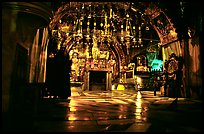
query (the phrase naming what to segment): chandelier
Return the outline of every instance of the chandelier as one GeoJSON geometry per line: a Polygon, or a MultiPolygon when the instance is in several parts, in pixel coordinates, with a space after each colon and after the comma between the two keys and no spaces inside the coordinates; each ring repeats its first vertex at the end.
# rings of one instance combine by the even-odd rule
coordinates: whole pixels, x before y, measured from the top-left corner
{"type": "MultiPolygon", "coordinates": [[[[64,36],[65,38],[70,37],[74,38],[78,44],[82,41],[86,43],[102,42],[109,43],[112,41],[116,41],[129,55],[131,48],[141,48],[144,46],[143,42],[145,39],[142,34],[142,28],[146,27],[145,28],[146,32],[150,30],[150,24],[147,20],[147,16],[139,10],[133,7],[133,3],[115,2],[70,2],[68,9],[70,9],[66,13],[59,21],[61,33],[58,33],[60,37],[64,36]]],[[[58,47],[61,48],[62,40],[61,40],[58,47]]],[[[150,42],[152,42],[152,38],[147,38],[150,42]]]]}

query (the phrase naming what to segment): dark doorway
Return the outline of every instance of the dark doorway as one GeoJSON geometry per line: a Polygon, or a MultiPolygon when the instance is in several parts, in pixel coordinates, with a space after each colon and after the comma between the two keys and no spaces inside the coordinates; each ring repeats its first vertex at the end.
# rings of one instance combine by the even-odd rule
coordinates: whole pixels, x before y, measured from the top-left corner
{"type": "Polygon", "coordinates": [[[90,91],[99,91],[97,90],[101,91],[105,91],[106,89],[106,73],[108,72],[104,71],[90,71],[89,81],[90,91]]]}

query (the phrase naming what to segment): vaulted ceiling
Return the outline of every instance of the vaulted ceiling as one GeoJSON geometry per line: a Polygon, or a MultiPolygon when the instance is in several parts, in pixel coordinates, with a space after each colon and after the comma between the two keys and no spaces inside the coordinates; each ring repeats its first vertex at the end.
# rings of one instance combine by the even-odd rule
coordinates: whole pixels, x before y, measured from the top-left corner
{"type": "MultiPolygon", "coordinates": [[[[118,52],[125,56],[126,55],[130,55],[130,58],[148,49],[153,46],[157,50],[160,45],[164,44],[177,39],[177,38],[173,24],[163,10],[158,7],[158,3],[146,2],[137,2],[133,3],[129,2],[72,2],[68,3],[64,2],[65,3],[52,3],[53,9],[57,10],[53,14],[53,18],[52,18],[49,26],[51,30],[56,30],[61,32],[65,34],[64,38],[68,39],[68,36],[73,35],[80,29],[79,23],[83,23],[81,30],[85,34],[89,29],[92,34],[95,26],[96,30],[103,31],[110,30],[111,35],[115,35],[114,36],[117,42],[115,47],[119,47],[118,52]],[[174,33],[174,37],[171,37],[171,33],[174,33]],[[130,42],[126,41],[127,37],[130,42]]],[[[52,44],[53,48],[57,48],[56,44],[52,44]]],[[[59,37],[55,35],[53,38],[59,38],[59,37]]]]}

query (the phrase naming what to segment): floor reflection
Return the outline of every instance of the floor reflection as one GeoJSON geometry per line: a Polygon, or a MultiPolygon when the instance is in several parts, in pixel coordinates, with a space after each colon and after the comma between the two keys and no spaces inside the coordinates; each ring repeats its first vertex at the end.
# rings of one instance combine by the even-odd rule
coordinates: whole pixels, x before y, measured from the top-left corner
{"type": "MultiPolygon", "coordinates": [[[[149,105],[153,103],[157,104],[167,102],[171,102],[175,99],[169,98],[162,98],[158,96],[154,96],[153,92],[139,91],[133,91],[135,90],[127,91],[128,90],[121,91],[112,91],[84,91],[82,97],[77,91],[67,99],[63,100],[56,99],[50,98],[44,99],[43,103],[39,109],[37,119],[35,122],[36,127],[38,132],[73,132],[110,132],[114,131],[119,132],[146,132],[150,128],[152,128],[152,122],[154,124],[158,122],[148,118],[156,117],[150,114],[150,109],[154,108],[156,109],[157,107],[153,105],[149,105]]],[[[151,111],[151,113],[157,114],[156,118],[161,119],[160,117],[161,111],[151,111]]],[[[170,111],[168,115],[173,117],[175,113],[170,111]]],[[[184,101],[184,99],[177,99],[180,101],[184,101]]],[[[158,126],[155,127],[158,128],[158,126]]]]}
{"type": "MultiPolygon", "coordinates": [[[[147,109],[143,110],[142,105],[142,97],[140,92],[132,91],[95,91],[89,91],[83,92],[84,96],[80,96],[80,94],[77,94],[77,90],[75,88],[75,93],[71,93],[73,94],[67,99],[70,101],[59,101],[55,104],[59,107],[66,109],[66,116],[65,114],[66,125],[62,125],[68,127],[62,129],[68,131],[82,131],[82,128],[86,131],[93,131],[88,129],[92,129],[96,131],[115,131],[119,130],[124,129],[134,123],[139,122],[145,122],[142,119],[145,114],[141,114],[147,112],[147,109]],[[91,123],[93,127],[85,127],[85,128],[81,127],[87,123],[89,124],[91,123]]],[[[51,113],[57,115],[60,110],[55,113],[51,113]]],[[[43,125],[41,125],[41,129],[44,130],[43,125]]]]}

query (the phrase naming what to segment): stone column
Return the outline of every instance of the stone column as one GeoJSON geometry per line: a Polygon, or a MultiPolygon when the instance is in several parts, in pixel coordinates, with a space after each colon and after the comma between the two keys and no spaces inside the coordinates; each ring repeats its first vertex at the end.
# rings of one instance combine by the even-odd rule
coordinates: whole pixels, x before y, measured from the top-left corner
{"type": "MultiPolygon", "coordinates": [[[[29,121],[33,120],[28,115],[28,113],[33,112],[31,109],[27,109],[27,107],[32,107],[32,105],[24,105],[27,103],[24,97],[28,97],[26,92],[30,92],[27,86],[27,81],[26,77],[30,74],[22,69],[26,68],[29,64],[27,61],[20,61],[16,55],[18,50],[18,55],[22,51],[16,49],[18,45],[27,50],[31,48],[35,34],[37,29],[42,28],[48,26],[48,21],[41,17],[48,13],[42,14],[46,9],[40,6],[42,3],[22,2],[3,2],[2,5],[2,102],[3,124],[3,131],[26,130],[33,125],[29,121]],[[19,69],[17,71],[16,67],[19,69]]],[[[23,54],[23,59],[29,59],[29,54],[23,54]]]]}
{"type": "Polygon", "coordinates": [[[10,99],[11,78],[13,67],[14,64],[13,64],[15,56],[15,49],[17,44],[16,39],[16,26],[17,12],[10,10],[5,10],[2,10],[2,112],[7,112],[9,107],[10,99]]]}

